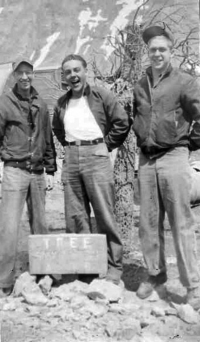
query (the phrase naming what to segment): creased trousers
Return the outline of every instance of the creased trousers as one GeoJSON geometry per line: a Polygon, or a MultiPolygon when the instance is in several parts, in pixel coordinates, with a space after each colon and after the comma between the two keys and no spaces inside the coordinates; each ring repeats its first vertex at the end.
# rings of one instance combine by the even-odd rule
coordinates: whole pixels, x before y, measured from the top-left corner
{"type": "Polygon", "coordinates": [[[96,220],[98,233],[106,234],[107,238],[108,252],[108,272],[113,279],[120,279],[122,272],[122,243],[119,235],[117,223],[114,214],[114,185],[113,172],[107,148],[104,142],[99,144],[88,146],[66,146],[62,172],[62,181],[64,185],[65,207],[66,229],[66,233],[80,233],[82,234],[91,233],[90,214],[90,209],[89,202],[92,205],[96,220]]]}
{"type": "Polygon", "coordinates": [[[25,202],[27,202],[28,213],[31,231],[32,234],[48,234],[45,217],[45,195],[46,189],[44,174],[35,174],[19,168],[14,168],[6,165],[4,168],[2,184],[2,201],[0,207],[0,288],[12,286],[14,281],[14,270],[15,266],[18,237],[20,222],[25,202]]]}
{"type": "Polygon", "coordinates": [[[188,288],[196,288],[199,284],[199,274],[196,249],[196,242],[194,229],[195,223],[190,206],[191,189],[192,185],[191,172],[188,159],[189,152],[187,147],[177,147],[172,149],[160,157],[152,160],[147,158],[144,154],[140,153],[139,172],[140,210],[140,227],[139,232],[144,259],[148,269],[149,275],[156,275],[162,272],[166,272],[164,237],[164,228],[163,224],[165,215],[167,213],[172,233],[177,259],[177,264],[182,285],[188,288]]]}

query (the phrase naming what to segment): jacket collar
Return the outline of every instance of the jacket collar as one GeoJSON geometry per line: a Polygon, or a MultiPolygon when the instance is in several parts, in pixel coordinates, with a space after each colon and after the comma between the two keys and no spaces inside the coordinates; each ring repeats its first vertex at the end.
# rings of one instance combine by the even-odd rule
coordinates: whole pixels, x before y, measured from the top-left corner
{"type": "MultiPolygon", "coordinates": [[[[25,100],[18,91],[18,88],[16,83],[12,90],[15,96],[20,100],[25,100]]],[[[30,99],[32,100],[37,98],[38,97],[38,93],[34,87],[32,86],[31,85],[30,94],[30,99]]]]}
{"type": "MultiPolygon", "coordinates": [[[[89,84],[87,82],[84,90],[83,95],[84,96],[89,96],[90,92],[91,92],[91,88],[89,84]]],[[[67,91],[65,98],[66,102],[68,102],[72,96],[72,90],[70,89],[71,90],[67,91]]]]}
{"type": "MultiPolygon", "coordinates": [[[[162,75],[161,78],[163,78],[171,73],[172,69],[173,69],[171,63],[170,63],[167,68],[162,75]]],[[[151,66],[146,69],[146,73],[152,81],[153,78],[152,69],[152,68],[151,66]]]]}

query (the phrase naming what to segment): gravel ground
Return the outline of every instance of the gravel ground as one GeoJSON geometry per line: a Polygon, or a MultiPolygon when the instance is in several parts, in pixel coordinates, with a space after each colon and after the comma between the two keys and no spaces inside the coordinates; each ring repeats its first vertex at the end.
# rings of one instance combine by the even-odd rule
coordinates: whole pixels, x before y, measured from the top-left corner
{"type": "MultiPolygon", "coordinates": [[[[200,342],[200,323],[194,324],[188,324],[176,316],[164,317],[166,318],[155,317],[154,325],[149,325],[148,332],[152,334],[151,337],[146,338],[142,335],[140,337],[126,334],[124,338],[120,335],[105,334],[103,327],[109,319],[115,327],[115,320],[122,322],[122,318],[119,314],[106,312],[103,319],[93,319],[89,328],[90,335],[81,336],[80,334],[76,333],[72,335],[69,331],[77,331],[78,327],[76,319],[70,327],[64,327],[59,320],[54,318],[55,308],[43,308],[38,315],[33,315],[34,306],[25,306],[18,298],[17,310],[4,311],[0,302],[0,319],[4,327],[3,331],[11,331],[16,335],[14,337],[7,333],[1,341],[27,341],[50,341],[54,342],[67,341],[67,342],[83,340],[90,342],[120,341],[145,342],[168,342],[172,341],[192,342],[190,341],[200,342]],[[48,323],[41,318],[52,312],[52,319],[49,315],[48,323]],[[99,337],[93,335],[98,325],[99,337]]],[[[125,297],[130,299],[126,300],[131,303],[137,301],[135,294],[139,284],[147,276],[142,257],[138,235],[139,213],[139,206],[136,204],[134,212],[134,220],[132,229],[126,232],[121,232],[124,244],[124,269],[123,280],[125,285],[126,293],[125,297]]],[[[165,233],[166,241],[166,252],[168,271],[167,291],[168,295],[167,299],[162,303],[158,300],[150,303],[145,300],[138,304],[150,319],[149,307],[155,308],[159,305],[163,305],[171,301],[180,305],[184,302],[185,291],[179,282],[173,244],[170,229],[166,220],[166,229],[165,233]]],[[[55,233],[60,233],[64,231],[64,205],[62,188],[59,182],[56,182],[54,191],[47,193],[46,204],[47,218],[49,229],[55,233]]],[[[26,211],[25,208],[21,228],[18,247],[18,257],[16,270],[18,276],[22,273],[28,270],[28,261],[27,242],[29,233],[29,229],[26,211]]],[[[132,313],[124,317],[123,325],[129,320],[130,316],[137,317],[137,311],[133,304],[132,313]]],[[[196,232],[198,247],[198,259],[200,262],[200,229],[198,228],[196,232]]],[[[200,206],[193,209],[197,222],[200,222],[200,206]]],[[[76,279],[72,277],[71,282],[76,279]]],[[[62,284],[66,282],[63,278],[62,284]]],[[[13,303],[17,300],[13,298],[13,303]]],[[[9,301],[12,302],[12,296],[9,301]]]]}

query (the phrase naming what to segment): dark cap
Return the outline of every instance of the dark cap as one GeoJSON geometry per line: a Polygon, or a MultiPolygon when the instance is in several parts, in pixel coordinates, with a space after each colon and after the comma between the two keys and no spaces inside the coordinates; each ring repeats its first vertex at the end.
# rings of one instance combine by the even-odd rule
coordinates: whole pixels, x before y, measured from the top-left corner
{"type": "Polygon", "coordinates": [[[145,43],[148,44],[149,40],[153,38],[153,37],[160,36],[164,36],[170,40],[173,44],[173,38],[170,32],[167,31],[163,28],[159,26],[153,26],[146,28],[143,32],[142,37],[145,43]]]}
{"type": "Polygon", "coordinates": [[[13,71],[17,71],[16,70],[19,66],[21,63],[25,63],[32,67],[33,70],[33,65],[31,61],[27,58],[23,58],[21,57],[19,58],[14,62],[13,61],[12,68],[13,66],[13,71]]]}

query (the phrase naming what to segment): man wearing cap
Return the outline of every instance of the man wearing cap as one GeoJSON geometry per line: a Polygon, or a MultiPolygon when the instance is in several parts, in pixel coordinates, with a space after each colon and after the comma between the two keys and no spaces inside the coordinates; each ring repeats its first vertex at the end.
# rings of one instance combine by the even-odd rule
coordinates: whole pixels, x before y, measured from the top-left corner
{"type": "Polygon", "coordinates": [[[33,77],[33,65],[28,59],[19,59],[13,65],[13,75],[16,82],[13,89],[0,97],[0,134],[1,158],[4,163],[2,186],[2,200],[0,210],[0,297],[6,296],[11,292],[14,281],[14,271],[16,255],[17,241],[20,221],[25,202],[27,202],[30,226],[32,233],[40,234],[47,233],[47,229],[45,219],[45,189],[51,190],[53,186],[53,175],[56,170],[55,152],[52,135],[49,114],[46,105],[32,85],[33,77]],[[44,169],[46,172],[46,184],[45,182],[44,169]]]}
{"type": "Polygon", "coordinates": [[[97,224],[98,232],[106,234],[108,246],[108,269],[107,280],[119,284],[122,272],[122,244],[114,215],[114,187],[113,172],[109,156],[109,152],[123,143],[130,129],[130,121],[128,116],[111,93],[102,87],[90,86],[86,80],[87,74],[87,62],[79,55],[72,54],[65,57],[62,63],[62,68],[65,80],[70,88],[68,92],[59,99],[54,112],[53,125],[53,131],[60,142],[65,148],[65,155],[63,163],[62,176],[62,180],[64,185],[65,207],[66,233],[91,233],[90,214],[90,203],[92,204],[97,224]]]}
{"type": "Polygon", "coordinates": [[[187,302],[197,309],[200,307],[200,281],[196,251],[196,243],[194,230],[195,222],[190,208],[191,174],[189,163],[189,150],[194,150],[200,148],[200,89],[195,79],[184,71],[172,67],[171,60],[173,53],[173,39],[170,33],[158,26],[153,26],[143,31],[143,38],[148,48],[148,54],[151,65],[146,71],[146,75],[139,81],[134,90],[134,121],[133,128],[137,137],[137,141],[141,151],[139,167],[139,183],[141,207],[140,212],[140,228],[139,232],[144,259],[147,267],[149,276],[146,282],[140,284],[137,294],[140,298],[145,298],[151,295],[154,289],[167,281],[166,266],[164,251],[164,220],[165,212],[167,213],[172,232],[177,259],[177,263],[181,282],[187,290],[187,302]]]}

